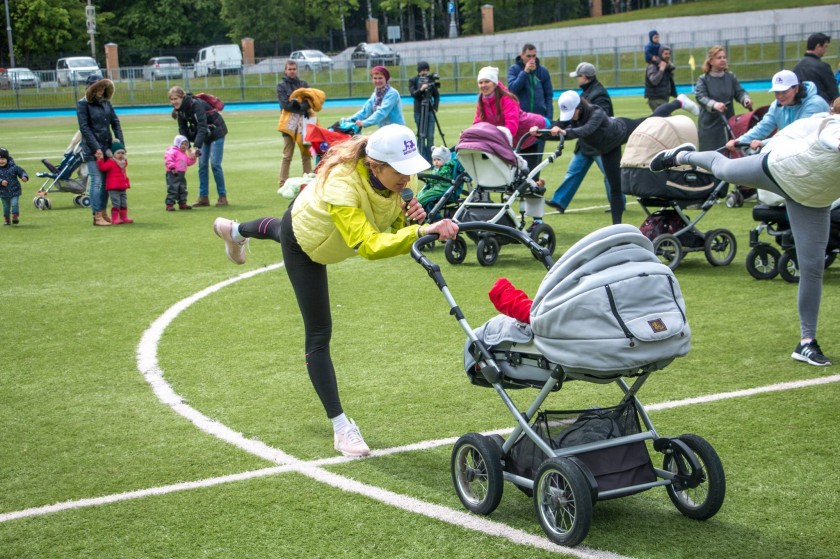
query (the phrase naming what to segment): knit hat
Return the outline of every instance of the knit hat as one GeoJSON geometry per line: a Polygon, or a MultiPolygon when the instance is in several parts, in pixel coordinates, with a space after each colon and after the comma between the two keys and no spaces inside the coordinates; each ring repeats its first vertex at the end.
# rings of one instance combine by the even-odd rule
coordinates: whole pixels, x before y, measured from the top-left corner
{"type": "Polygon", "coordinates": [[[499,81],[499,69],[495,67],[487,66],[480,69],[477,76],[478,81],[484,80],[488,80],[498,85],[499,81]]]}
{"type": "Polygon", "coordinates": [[[406,175],[413,175],[429,168],[429,163],[418,153],[416,137],[413,131],[404,125],[390,124],[380,128],[369,137],[366,147],[366,154],[372,159],[389,164],[393,168],[400,173],[406,175]]]}
{"type": "Polygon", "coordinates": [[[390,75],[389,71],[383,66],[379,65],[371,68],[370,72],[371,76],[374,73],[380,73],[385,77],[386,81],[386,82],[390,81],[390,75]]]}
{"type": "Polygon", "coordinates": [[[432,159],[440,159],[444,165],[451,161],[451,153],[449,149],[445,146],[438,147],[433,147],[432,154],[432,159]]]}
{"type": "Polygon", "coordinates": [[[9,159],[10,159],[10,155],[8,150],[4,147],[0,147],[0,158],[9,159]]]}
{"type": "Polygon", "coordinates": [[[417,63],[417,71],[419,72],[425,70],[430,70],[430,66],[428,62],[424,61],[421,61],[417,63]]]}
{"type": "Polygon", "coordinates": [[[111,149],[112,153],[116,153],[118,151],[126,151],[125,146],[123,143],[118,140],[115,140],[111,145],[111,149]]]}
{"type": "Polygon", "coordinates": [[[585,76],[591,78],[596,76],[596,70],[595,66],[590,63],[586,62],[582,62],[575,68],[577,69],[568,75],[571,77],[585,76]]]}
{"type": "Polygon", "coordinates": [[[104,78],[103,77],[100,73],[96,72],[94,72],[87,77],[85,82],[85,86],[88,87],[94,84],[100,80],[104,78]]]}
{"type": "Polygon", "coordinates": [[[580,103],[580,97],[578,93],[571,90],[566,90],[558,99],[558,104],[560,111],[560,116],[559,121],[564,122],[571,121],[577,108],[580,103]]]}
{"type": "Polygon", "coordinates": [[[799,81],[795,73],[789,70],[783,70],[774,74],[771,82],[772,84],[770,92],[783,92],[799,84],[799,81]]]}
{"type": "Polygon", "coordinates": [[[180,147],[183,142],[187,142],[189,147],[189,139],[182,135],[176,135],[174,139],[173,144],[175,147],[181,148],[180,147]]]}

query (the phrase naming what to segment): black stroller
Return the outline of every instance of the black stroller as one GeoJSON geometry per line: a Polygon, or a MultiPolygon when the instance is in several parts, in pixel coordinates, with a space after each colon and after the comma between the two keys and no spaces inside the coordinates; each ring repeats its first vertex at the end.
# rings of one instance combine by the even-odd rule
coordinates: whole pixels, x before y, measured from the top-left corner
{"type": "MultiPolygon", "coordinates": [[[[472,188],[466,198],[459,205],[452,217],[455,222],[482,221],[501,224],[521,230],[525,228],[525,209],[520,209],[519,216],[513,211],[514,201],[521,199],[521,207],[532,204],[544,207],[544,188],[537,185],[533,178],[545,167],[555,161],[562,154],[563,142],[559,142],[558,149],[531,171],[511,146],[505,134],[491,124],[482,122],[474,125],[463,132],[456,148],[457,157],[470,179],[472,188]]],[[[479,264],[483,266],[492,266],[497,260],[501,246],[510,242],[506,236],[497,236],[488,231],[467,233],[467,237],[476,243],[476,251],[479,264]]],[[[544,222],[534,224],[527,233],[552,254],[556,246],[556,236],[551,226],[544,222]]],[[[445,257],[450,264],[462,264],[466,257],[467,247],[466,241],[460,236],[445,243],[445,257]]],[[[524,136],[520,143],[530,136],[524,136]]]]}
{"type": "MultiPolygon", "coordinates": [[[[787,282],[799,283],[799,272],[796,256],[796,249],[785,206],[778,203],[765,203],[769,193],[759,190],[759,203],[754,206],[752,213],[753,219],[759,223],[757,227],[750,231],[750,250],[746,259],[746,267],[751,276],[760,280],[767,280],[779,275],[787,282]],[[769,243],[759,239],[762,232],[766,232],[780,248],[781,252],[769,243]]],[[[840,249],[840,199],[832,204],[830,233],[825,256],[825,267],[828,268],[834,261],[840,249]]],[[[783,202],[782,197],[777,198],[783,202]]]]}
{"type": "Polygon", "coordinates": [[[729,265],[735,257],[737,245],[734,233],[721,227],[704,233],[695,226],[719,200],[727,195],[728,183],[688,166],[673,169],[660,173],[653,173],[648,167],[650,160],[661,151],[688,142],[698,145],[697,127],[689,117],[679,115],[668,117],[649,117],[631,134],[621,161],[621,180],[623,193],[637,197],[640,205],[648,216],[639,228],[653,243],[657,256],[674,271],[688,252],[703,251],[708,262],[714,266],[729,265]],[[684,211],[691,208],[699,209],[700,213],[692,219],[684,211]]]}
{"type": "Polygon", "coordinates": [[[540,286],[530,311],[530,325],[500,314],[474,332],[450,292],[439,267],[420,251],[437,237],[429,234],[415,242],[411,254],[438,286],[467,337],[464,353],[464,368],[472,385],[493,387],[517,423],[509,437],[471,433],[459,437],[451,454],[451,474],[456,493],[467,510],[487,516],[500,504],[505,480],[532,497],[537,516],[545,533],[555,543],[572,547],[582,541],[590,529],[595,501],[623,497],[662,485],[678,510],[690,519],[705,520],[715,515],[724,502],[725,476],[721,461],[711,445],[696,434],[662,437],[655,429],[637,394],[649,376],[689,350],[691,333],[684,312],[684,302],[673,272],[654,256],[652,243],[631,225],[615,225],[593,232],[571,247],[555,265],[548,251],[523,232],[497,223],[460,223],[461,231],[474,234],[485,232],[526,245],[549,271],[540,286]],[[539,411],[548,396],[573,380],[616,385],[624,396],[616,407],[567,411],[539,411]],[[537,388],[538,396],[526,410],[520,410],[508,394],[508,389],[537,388]],[[661,469],[652,465],[647,443],[663,456],[661,469]]]}
{"type": "Polygon", "coordinates": [[[46,180],[37,192],[33,200],[34,205],[38,210],[52,209],[52,204],[48,195],[52,192],[68,192],[74,194],[73,202],[76,206],[85,207],[90,207],[91,201],[87,191],[88,179],[86,168],[82,165],[83,159],[81,152],[81,133],[77,131],[64,153],[63,158],[57,167],[45,158],[42,162],[49,172],[38,172],[37,176],[46,180]],[[76,177],[72,177],[75,171],[76,177]]]}

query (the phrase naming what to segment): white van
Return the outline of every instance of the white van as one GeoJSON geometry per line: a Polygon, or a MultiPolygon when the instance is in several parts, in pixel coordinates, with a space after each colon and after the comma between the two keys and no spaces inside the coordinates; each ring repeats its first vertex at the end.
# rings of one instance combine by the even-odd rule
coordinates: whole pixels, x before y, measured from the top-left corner
{"type": "Polygon", "coordinates": [[[56,70],[56,75],[59,85],[69,85],[84,84],[87,78],[92,74],[97,74],[101,77],[102,73],[100,68],[95,60],[90,57],[82,56],[80,57],[72,57],[62,58],[57,61],[56,70]]]}
{"type": "Polygon", "coordinates": [[[243,60],[241,51],[239,46],[235,44],[209,46],[200,50],[195,60],[194,71],[196,77],[201,77],[216,73],[237,73],[241,72],[243,60]]]}

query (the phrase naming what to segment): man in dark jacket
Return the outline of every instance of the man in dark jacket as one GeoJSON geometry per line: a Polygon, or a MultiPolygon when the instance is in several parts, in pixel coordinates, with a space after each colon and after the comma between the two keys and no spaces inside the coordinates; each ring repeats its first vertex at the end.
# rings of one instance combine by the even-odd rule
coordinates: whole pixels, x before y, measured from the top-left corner
{"type": "Polygon", "coordinates": [[[427,161],[431,161],[432,147],[434,143],[434,137],[436,118],[436,113],[439,107],[440,97],[437,85],[429,80],[430,68],[428,62],[420,61],[417,65],[418,75],[409,79],[409,91],[414,100],[414,120],[417,127],[418,147],[419,152],[427,161]],[[421,122],[423,103],[426,99],[428,109],[424,131],[421,135],[421,122]]]}
{"type": "MultiPolygon", "coordinates": [[[[285,64],[283,80],[276,87],[276,92],[281,111],[285,111],[306,116],[310,107],[306,101],[290,100],[290,96],[295,90],[309,87],[307,82],[299,78],[297,74],[298,70],[297,63],[289,59],[285,64]]],[[[281,132],[284,141],[283,156],[279,176],[279,188],[283,187],[289,176],[291,162],[297,142],[294,138],[285,132],[281,132]]],[[[309,150],[303,146],[300,145],[303,173],[312,173],[312,159],[309,150]]]]}
{"type": "Polygon", "coordinates": [[[97,159],[102,159],[110,149],[111,144],[116,140],[125,145],[125,141],[119,120],[110,102],[115,90],[113,82],[96,73],[87,78],[85,96],[77,102],[76,109],[81,137],[81,152],[85,161],[89,176],[89,189],[94,226],[108,226],[112,224],[106,214],[108,193],[103,184],[103,177],[96,163],[97,159]]]}
{"type": "MultiPolygon", "coordinates": [[[[564,180],[555,192],[551,200],[546,201],[547,205],[563,213],[581,185],[593,162],[597,164],[603,175],[604,171],[600,153],[582,140],[577,140],[573,157],[570,162],[564,180]]],[[[582,62],[577,67],[575,71],[570,73],[570,77],[576,78],[581,89],[581,97],[586,99],[591,103],[600,107],[610,116],[614,116],[611,99],[605,87],[597,80],[595,66],[587,62],[582,62]]],[[[610,193],[609,184],[605,177],[604,182],[608,200],[610,193]]]]}
{"type": "MultiPolygon", "coordinates": [[[[508,81],[507,85],[509,90],[519,98],[521,110],[545,116],[549,121],[553,120],[553,89],[549,71],[540,65],[536,48],[533,44],[527,43],[522,48],[521,52],[509,69],[507,77],[508,81]]],[[[541,162],[544,144],[542,140],[520,152],[531,170],[541,162]]]]}
{"type": "Polygon", "coordinates": [[[806,52],[802,60],[793,68],[793,72],[797,75],[799,82],[810,81],[816,85],[818,93],[829,105],[840,95],[838,91],[838,84],[832,72],[831,66],[821,60],[828,50],[830,43],[830,37],[822,33],[815,33],[809,36],[806,46],[806,52]]]}
{"type": "Polygon", "coordinates": [[[671,62],[671,49],[664,45],[660,45],[655,59],[647,65],[645,79],[645,91],[644,96],[648,101],[651,110],[655,110],[659,106],[669,102],[670,98],[677,96],[677,92],[673,74],[675,67],[671,62]]]}
{"type": "Polygon", "coordinates": [[[192,207],[209,206],[209,169],[212,171],[218,194],[217,206],[228,206],[222,162],[227,128],[224,120],[220,113],[203,100],[186,93],[180,86],[173,86],[169,91],[169,100],[174,109],[172,116],[178,120],[179,133],[187,137],[198,152],[199,197],[192,207]]]}

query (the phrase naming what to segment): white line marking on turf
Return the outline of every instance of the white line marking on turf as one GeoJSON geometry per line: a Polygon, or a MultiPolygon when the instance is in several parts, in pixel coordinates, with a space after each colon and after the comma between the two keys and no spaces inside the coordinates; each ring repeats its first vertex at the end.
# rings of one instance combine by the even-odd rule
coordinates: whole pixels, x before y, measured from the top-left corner
{"type": "MultiPolygon", "coordinates": [[[[173,305],[150,326],[141,338],[137,354],[138,367],[158,398],[201,430],[259,457],[278,464],[278,466],[213,478],[43,506],[0,514],[0,523],[13,520],[57,512],[206,487],[294,471],[339,489],[359,494],[389,505],[457,526],[494,536],[503,537],[515,543],[552,551],[562,552],[584,559],[623,559],[623,556],[582,546],[575,548],[567,548],[553,544],[543,536],[537,536],[485,518],[433,504],[356,481],[322,469],[321,467],[347,462],[355,459],[338,456],[305,462],[253,439],[249,439],[202,414],[185,403],[164,379],[157,358],[158,343],[169,324],[182,312],[194,303],[234,283],[283,266],[283,262],[251,271],[209,287],[173,305]]],[[[660,403],[646,406],[648,412],[774,392],[839,382],[840,375],[829,376],[660,403]]],[[[373,451],[372,457],[385,456],[402,452],[418,451],[454,444],[457,438],[446,438],[373,451]]],[[[502,429],[494,433],[508,433],[513,429],[502,429]]]]}

